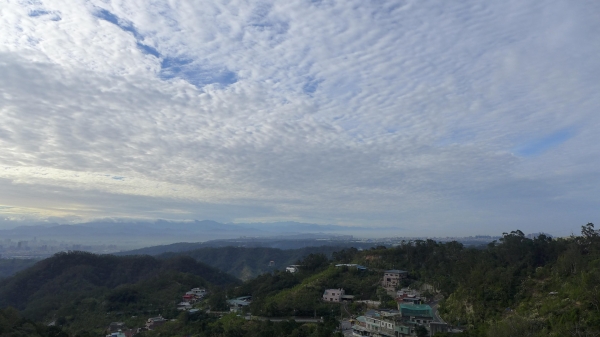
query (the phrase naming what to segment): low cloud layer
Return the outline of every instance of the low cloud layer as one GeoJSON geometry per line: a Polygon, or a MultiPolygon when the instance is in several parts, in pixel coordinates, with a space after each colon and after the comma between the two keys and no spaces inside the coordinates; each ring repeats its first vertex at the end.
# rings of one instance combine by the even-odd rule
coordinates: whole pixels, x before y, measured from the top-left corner
{"type": "Polygon", "coordinates": [[[600,5],[593,1],[539,3],[534,1],[482,2],[360,1],[88,1],[70,0],[22,1],[8,0],[0,9],[0,215],[6,220],[79,222],[97,218],[206,219],[236,222],[294,220],[322,223],[405,228],[398,235],[450,235],[495,234],[516,228],[565,235],[600,216],[600,146],[596,136],[600,121],[600,62],[600,5]]]}

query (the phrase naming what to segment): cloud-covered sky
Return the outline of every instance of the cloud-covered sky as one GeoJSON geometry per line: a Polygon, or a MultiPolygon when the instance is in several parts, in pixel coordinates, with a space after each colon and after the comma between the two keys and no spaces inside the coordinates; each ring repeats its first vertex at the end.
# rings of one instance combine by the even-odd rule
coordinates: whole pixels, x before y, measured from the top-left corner
{"type": "Polygon", "coordinates": [[[3,0],[0,4],[0,216],[4,224],[32,221],[82,222],[100,218],[189,220],[198,219],[237,222],[297,220],[306,222],[398,228],[398,235],[458,235],[495,234],[516,229],[566,236],[588,222],[600,221],[600,1],[526,1],[306,0],[271,1],[253,0],[3,0]]]}

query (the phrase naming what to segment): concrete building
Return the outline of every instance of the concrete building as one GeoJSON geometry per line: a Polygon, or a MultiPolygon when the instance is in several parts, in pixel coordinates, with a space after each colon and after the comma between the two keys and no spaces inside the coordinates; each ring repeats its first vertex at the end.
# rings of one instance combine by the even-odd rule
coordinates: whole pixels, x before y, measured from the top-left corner
{"type": "Polygon", "coordinates": [[[408,273],[407,271],[399,270],[386,270],[383,277],[382,281],[382,285],[386,290],[391,291],[395,290],[400,284],[400,280],[407,277],[408,273]]]}
{"type": "Polygon", "coordinates": [[[342,300],[342,296],[346,295],[344,289],[326,289],[323,295],[323,301],[330,302],[341,302],[342,300]]]}
{"type": "Polygon", "coordinates": [[[434,313],[432,308],[428,305],[400,304],[398,310],[368,310],[365,315],[357,318],[352,327],[354,336],[385,337],[395,337],[416,336],[416,332],[419,326],[421,326],[428,330],[430,337],[438,332],[448,332],[448,325],[437,317],[434,313]]]}
{"type": "Polygon", "coordinates": [[[187,302],[181,302],[177,305],[177,309],[180,310],[188,310],[192,308],[192,307],[191,303],[187,302]]]}
{"type": "Polygon", "coordinates": [[[421,304],[426,301],[421,297],[421,295],[419,291],[407,288],[401,288],[403,289],[397,291],[396,294],[396,298],[395,298],[398,303],[404,303],[421,304]]]}
{"type": "Polygon", "coordinates": [[[250,305],[252,301],[252,297],[250,296],[244,296],[236,298],[232,299],[226,301],[230,307],[230,311],[232,312],[236,312],[241,310],[245,307],[249,306],[250,305]]]}
{"type": "Polygon", "coordinates": [[[162,325],[168,321],[162,317],[160,315],[157,317],[149,318],[146,323],[146,328],[149,330],[151,330],[157,327],[162,325]]]}

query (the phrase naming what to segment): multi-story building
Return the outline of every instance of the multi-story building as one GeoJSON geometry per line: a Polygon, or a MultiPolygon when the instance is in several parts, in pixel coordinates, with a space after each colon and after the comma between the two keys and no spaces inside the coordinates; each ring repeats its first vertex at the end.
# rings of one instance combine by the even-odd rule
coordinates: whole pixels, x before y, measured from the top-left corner
{"type": "Polygon", "coordinates": [[[432,308],[428,305],[399,304],[399,310],[368,310],[364,316],[358,317],[355,323],[352,327],[354,336],[385,337],[394,337],[415,336],[419,326],[424,327],[432,335],[438,332],[444,332],[448,331],[447,324],[440,320],[434,313],[432,308]]]}
{"type": "Polygon", "coordinates": [[[401,288],[403,289],[397,291],[396,294],[396,301],[399,302],[417,304],[421,304],[424,302],[424,298],[422,298],[420,292],[416,290],[407,288],[401,288]]]}
{"type": "Polygon", "coordinates": [[[408,273],[407,271],[399,270],[386,270],[383,277],[382,281],[382,285],[386,290],[391,291],[395,290],[400,284],[400,280],[407,277],[408,273]]]}
{"type": "Polygon", "coordinates": [[[342,296],[346,295],[344,289],[326,289],[323,294],[322,299],[323,297],[323,301],[330,302],[341,302],[342,300],[342,296]]]}

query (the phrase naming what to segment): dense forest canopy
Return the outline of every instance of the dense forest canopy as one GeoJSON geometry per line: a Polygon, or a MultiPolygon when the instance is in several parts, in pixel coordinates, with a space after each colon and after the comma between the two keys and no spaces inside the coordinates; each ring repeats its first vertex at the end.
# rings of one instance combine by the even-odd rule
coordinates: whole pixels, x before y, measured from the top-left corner
{"type": "MultiPolygon", "coordinates": [[[[26,318],[47,323],[58,322],[70,329],[76,331],[88,329],[102,331],[111,319],[117,319],[126,312],[135,317],[139,314],[152,315],[162,311],[175,310],[173,302],[188,290],[194,287],[202,287],[209,288],[239,283],[238,279],[188,257],[181,256],[170,259],[158,259],[148,256],[134,256],[120,257],[109,255],[99,255],[83,252],[64,252],[39,262],[32,267],[0,283],[0,307],[13,307],[21,311],[26,318]]],[[[141,317],[136,324],[144,324],[141,317]]]]}

